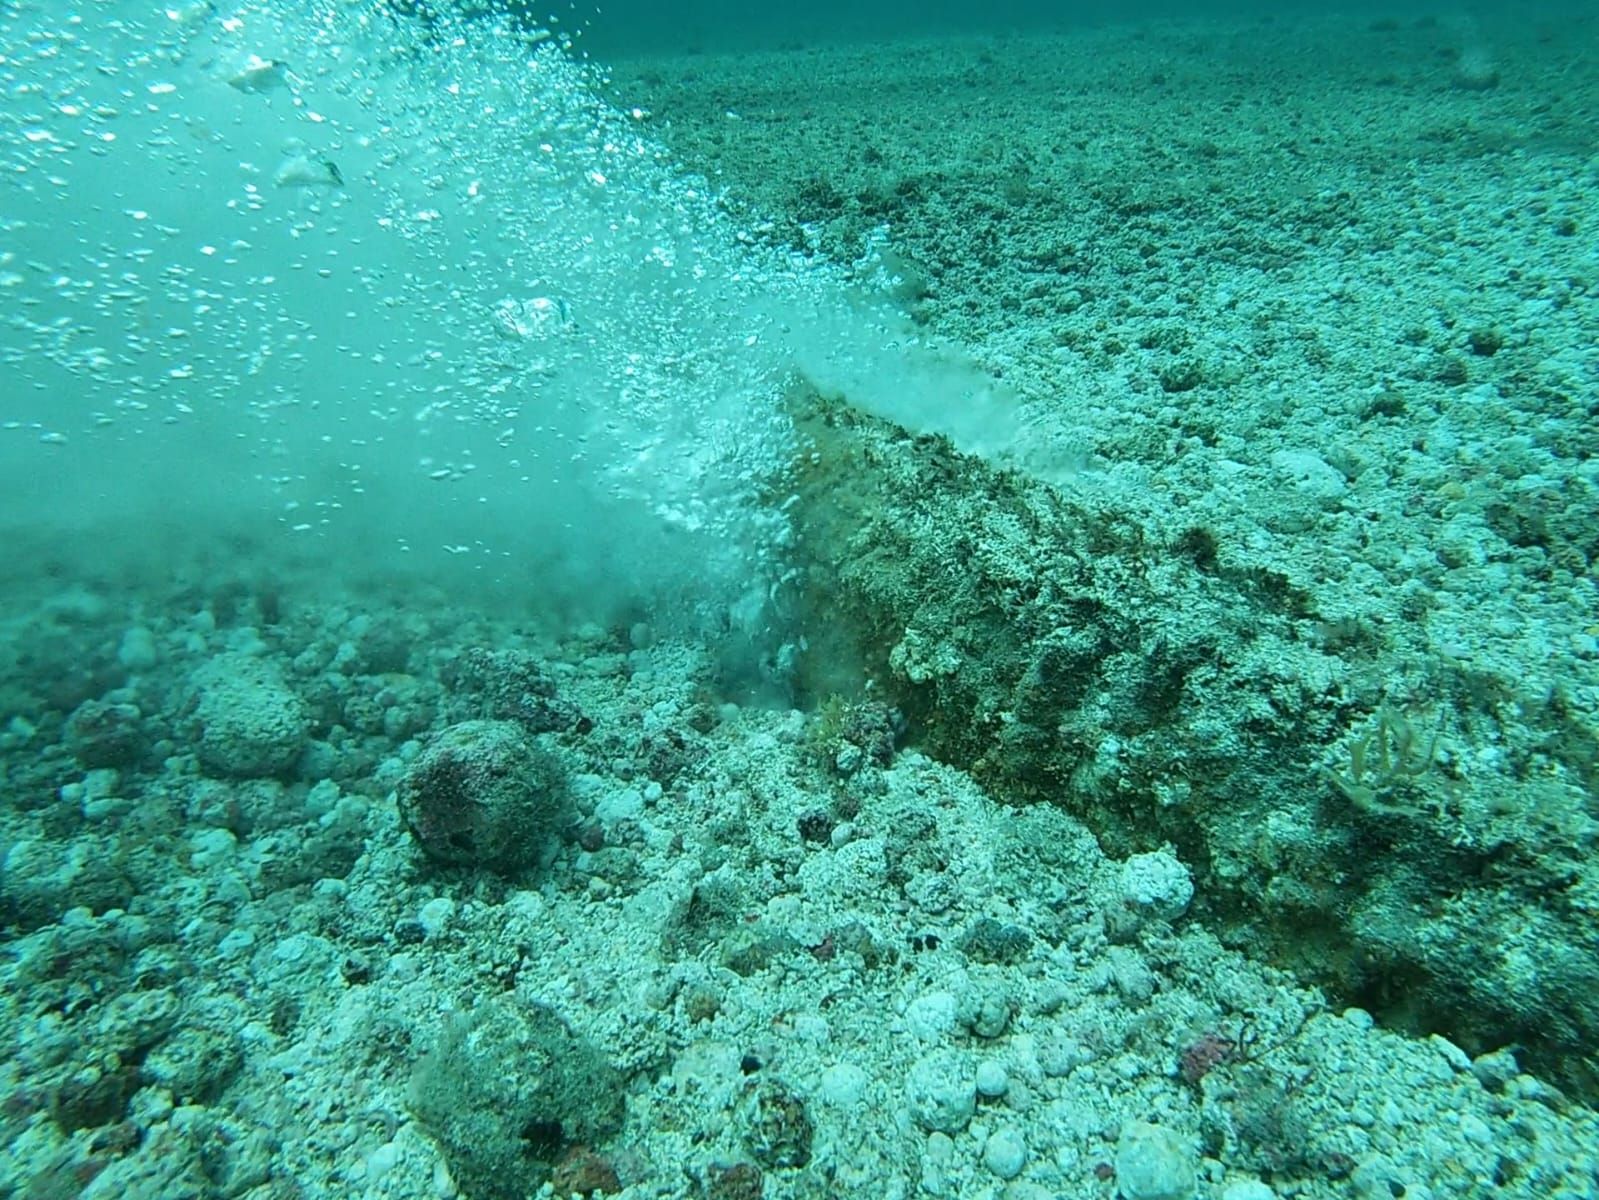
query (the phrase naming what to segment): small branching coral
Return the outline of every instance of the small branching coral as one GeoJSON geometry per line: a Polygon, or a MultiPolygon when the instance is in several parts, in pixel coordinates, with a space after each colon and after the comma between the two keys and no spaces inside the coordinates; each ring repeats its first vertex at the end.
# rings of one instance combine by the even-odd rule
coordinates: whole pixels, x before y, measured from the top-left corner
{"type": "Polygon", "coordinates": [[[1437,760],[1439,733],[1436,729],[1424,738],[1407,716],[1385,706],[1379,709],[1371,723],[1349,746],[1349,761],[1340,773],[1324,767],[1323,774],[1345,798],[1363,811],[1392,815],[1415,815],[1418,809],[1402,799],[1403,791],[1430,770],[1437,760]]]}

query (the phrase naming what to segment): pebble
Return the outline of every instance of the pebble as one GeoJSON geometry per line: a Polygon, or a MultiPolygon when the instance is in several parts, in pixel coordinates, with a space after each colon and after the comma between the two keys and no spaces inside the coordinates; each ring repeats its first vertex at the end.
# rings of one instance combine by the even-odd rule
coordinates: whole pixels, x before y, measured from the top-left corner
{"type": "Polygon", "coordinates": [[[932,1132],[927,1139],[922,1160],[921,1187],[923,1192],[936,1196],[943,1195],[948,1190],[949,1172],[954,1163],[955,1147],[951,1138],[940,1132],[932,1132]]]}
{"type": "Polygon", "coordinates": [[[374,1183],[386,1176],[400,1160],[401,1150],[392,1140],[382,1144],[369,1154],[365,1163],[365,1180],[374,1183]]]}
{"type": "Polygon", "coordinates": [[[1513,1052],[1509,1049],[1500,1049],[1478,1056],[1472,1063],[1473,1073],[1485,1089],[1495,1092],[1501,1091],[1511,1084],[1521,1072],[1513,1052]]]}
{"type": "Polygon", "coordinates": [[[1090,1057],[1074,1040],[1064,1036],[1057,1036],[1044,1042],[1039,1053],[1039,1061],[1042,1070],[1046,1077],[1057,1078],[1066,1076],[1090,1057]]]}
{"type": "Polygon", "coordinates": [[[455,902],[447,897],[437,897],[424,904],[419,911],[418,920],[425,937],[432,939],[442,933],[448,925],[455,909],[455,902]]]}
{"type": "Polygon", "coordinates": [[[1188,1200],[1195,1195],[1197,1183],[1194,1156],[1190,1148],[1170,1129],[1135,1120],[1125,1127],[1118,1142],[1114,1165],[1119,1191],[1124,1200],[1188,1200]]]}
{"type": "Polygon", "coordinates": [[[960,1054],[947,1050],[937,1051],[918,1060],[909,1070],[906,1086],[908,1106],[914,1119],[926,1130],[954,1134],[965,1128],[975,1111],[976,1092],[966,1062],[960,1054]]]}
{"type": "Polygon", "coordinates": [[[1008,1089],[1009,1082],[1007,1073],[1003,1065],[993,1059],[986,1059],[978,1064],[975,1074],[975,1082],[977,1093],[986,1099],[996,1099],[1004,1095],[1008,1089]]]}
{"type": "Polygon", "coordinates": [[[915,998],[907,1007],[906,1022],[911,1033],[921,1041],[940,1041],[949,1036],[955,1027],[957,1014],[957,999],[951,992],[938,991],[924,994],[915,998]]]}
{"type": "Polygon", "coordinates": [[[159,656],[156,640],[152,631],[142,627],[134,627],[126,631],[121,640],[118,651],[118,660],[121,665],[133,671],[149,670],[159,662],[159,656]]]}
{"type": "Polygon", "coordinates": [[[988,1137],[983,1150],[983,1164],[990,1172],[1001,1179],[1010,1180],[1020,1174],[1027,1161],[1027,1150],[1022,1134],[1014,1127],[1006,1126],[998,1129],[988,1137]]]}
{"type": "Polygon", "coordinates": [[[1173,921],[1187,911],[1194,894],[1194,887],[1189,870],[1167,850],[1132,855],[1123,865],[1120,880],[1120,892],[1123,905],[1136,912],[1166,921],[1173,921]]]}
{"type": "Polygon", "coordinates": [[[840,1108],[851,1108],[856,1106],[864,1096],[868,1082],[868,1077],[865,1071],[856,1065],[848,1063],[836,1063],[823,1071],[820,1081],[819,1095],[824,1103],[840,1108]]]}

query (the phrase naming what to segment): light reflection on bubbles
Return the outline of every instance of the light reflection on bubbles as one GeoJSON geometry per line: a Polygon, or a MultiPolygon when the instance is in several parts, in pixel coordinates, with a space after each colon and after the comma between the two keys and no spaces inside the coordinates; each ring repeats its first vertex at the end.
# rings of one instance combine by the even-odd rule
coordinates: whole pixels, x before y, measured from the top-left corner
{"type": "Polygon", "coordinates": [[[556,41],[443,18],[426,27],[350,3],[172,5],[106,0],[92,26],[50,4],[11,14],[18,52],[0,62],[0,77],[21,136],[0,144],[0,280],[7,302],[0,347],[7,370],[0,448],[25,488],[0,497],[0,520],[169,518],[193,535],[206,525],[275,528],[325,542],[329,571],[397,546],[415,560],[467,545],[536,577],[604,578],[608,588],[723,602],[758,578],[787,532],[760,500],[788,464],[792,439],[781,400],[799,360],[810,371],[841,351],[870,364],[874,337],[827,270],[764,248],[638,132],[639,114],[611,111],[556,41]],[[32,465],[42,439],[57,453],[50,471],[32,465]]]}
{"type": "MultiPolygon", "coordinates": [[[[466,25],[426,31],[333,4],[298,22],[259,3],[221,15],[202,3],[151,11],[130,2],[89,31],[73,14],[30,10],[23,52],[1,66],[22,133],[3,153],[10,202],[0,245],[10,312],[2,347],[16,384],[7,389],[5,427],[58,449],[79,442],[98,491],[69,493],[84,519],[108,517],[129,503],[215,513],[221,495],[237,521],[277,521],[300,536],[334,529],[340,521],[391,526],[389,545],[483,546],[537,552],[570,526],[615,530],[618,551],[648,565],[650,531],[671,522],[697,488],[720,491],[722,504],[705,546],[736,572],[750,536],[739,496],[703,449],[743,421],[743,408],[772,404],[774,363],[729,363],[735,330],[761,318],[747,289],[663,290],[639,278],[687,259],[710,281],[729,276],[722,219],[708,206],[686,203],[641,144],[603,131],[625,119],[603,108],[559,49],[466,25]],[[701,358],[699,380],[722,361],[719,390],[676,375],[680,342],[701,358]],[[622,450],[647,435],[657,449],[647,462],[622,450]],[[261,459],[295,462],[293,471],[261,471],[261,459]]],[[[782,439],[762,435],[772,470],[785,460],[782,439]]],[[[10,510],[48,496],[8,497],[10,510]]]]}

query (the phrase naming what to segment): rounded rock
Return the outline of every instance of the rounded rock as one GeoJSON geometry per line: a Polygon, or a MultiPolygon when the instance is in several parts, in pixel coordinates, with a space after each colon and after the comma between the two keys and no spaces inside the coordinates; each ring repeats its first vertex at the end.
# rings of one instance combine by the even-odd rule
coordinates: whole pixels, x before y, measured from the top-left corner
{"type": "Polygon", "coordinates": [[[1166,850],[1132,855],[1123,865],[1119,885],[1122,903],[1129,909],[1147,917],[1168,921],[1174,920],[1186,912],[1195,892],[1189,869],[1166,850]]]}
{"type": "Polygon", "coordinates": [[[1124,1200],[1190,1200],[1195,1194],[1197,1184],[1195,1158],[1191,1149],[1176,1133],[1165,1127],[1137,1121],[1126,1125],[1119,1139],[1115,1156],[1115,1175],[1120,1193],[1124,1200]]]}
{"type": "Polygon", "coordinates": [[[982,1155],[984,1166],[994,1175],[1005,1180],[1011,1180],[1020,1174],[1027,1161],[1027,1151],[1025,1141],[1020,1131],[1013,1127],[1005,1126],[994,1131],[986,1141],[982,1155]]]}
{"type": "Polygon", "coordinates": [[[958,997],[956,1016],[957,1023],[978,1037],[989,1039],[996,1038],[1003,1034],[1009,1026],[1012,1014],[1010,999],[1001,991],[990,987],[973,986],[958,997]]]}
{"type": "Polygon", "coordinates": [[[957,1018],[957,998],[949,991],[935,991],[917,996],[908,1006],[906,1014],[906,1024],[911,1033],[922,1041],[935,1042],[948,1037],[955,1029],[957,1018]]]}
{"type": "Polygon", "coordinates": [[[868,1073],[852,1063],[837,1063],[824,1070],[820,1078],[819,1096],[824,1103],[839,1109],[852,1109],[858,1107],[865,1096],[869,1081],[868,1073]]]}
{"type": "Polygon", "coordinates": [[[306,743],[308,722],[303,704],[270,663],[247,655],[222,655],[197,673],[198,699],[196,714],[201,731],[197,751],[201,763],[212,774],[238,778],[270,777],[287,773],[298,761],[306,743]]]}
{"type": "Polygon", "coordinates": [[[1512,1048],[1501,1049],[1480,1055],[1472,1061],[1472,1072],[1485,1089],[1492,1092],[1503,1092],[1521,1072],[1512,1048]]]}
{"type": "Polygon", "coordinates": [[[98,700],[89,700],[80,705],[68,719],[65,730],[67,747],[81,765],[91,769],[134,766],[146,751],[147,743],[139,707],[129,703],[109,703],[98,700]]]}
{"type": "Polygon", "coordinates": [[[1009,1084],[1007,1072],[1002,1064],[992,1059],[985,1059],[977,1065],[975,1076],[976,1092],[985,1099],[996,1099],[1005,1095],[1009,1084]]]}
{"type": "Polygon", "coordinates": [[[419,756],[398,785],[397,798],[401,816],[426,855],[440,862],[510,871],[537,862],[557,827],[566,792],[558,760],[529,740],[518,725],[508,721],[477,721],[462,722],[441,732],[419,756]]]}
{"type": "Polygon", "coordinates": [[[127,629],[120,642],[118,652],[118,660],[121,665],[132,671],[142,671],[152,669],[159,661],[159,654],[155,637],[149,629],[141,627],[127,629]]]}
{"type": "Polygon", "coordinates": [[[626,1107],[622,1075],[595,1045],[571,1029],[554,1009],[504,994],[476,1001],[470,1011],[450,1013],[433,1049],[414,1066],[406,1100],[411,1112],[436,1141],[463,1193],[486,1200],[521,1200],[538,1190],[572,1147],[600,1145],[620,1128],[626,1107]]]}
{"type": "Polygon", "coordinates": [[[913,1117],[923,1129],[950,1134],[958,1132],[966,1127],[975,1111],[976,1091],[969,1069],[963,1057],[956,1052],[945,1050],[931,1053],[918,1060],[909,1071],[906,1084],[907,1102],[913,1117]]]}

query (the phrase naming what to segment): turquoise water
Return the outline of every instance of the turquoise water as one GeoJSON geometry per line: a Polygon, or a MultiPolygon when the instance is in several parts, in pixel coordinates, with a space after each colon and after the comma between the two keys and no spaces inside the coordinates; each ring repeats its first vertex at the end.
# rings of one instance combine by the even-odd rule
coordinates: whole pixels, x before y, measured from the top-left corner
{"type": "Polygon", "coordinates": [[[62,5],[0,2],[0,296],[0,975],[0,1194],[11,1196],[465,1195],[1106,1197],[1587,1196],[1599,1194],[1599,866],[1599,400],[1595,16],[1575,8],[826,7],[752,14],[714,5],[559,11],[339,2],[62,5]]]}
{"type": "Polygon", "coordinates": [[[60,534],[96,540],[96,556],[182,556],[216,535],[271,539],[265,555],[521,593],[536,570],[546,592],[583,592],[592,613],[703,588],[718,602],[770,583],[771,518],[752,501],[789,454],[776,399],[795,354],[815,373],[859,373],[887,341],[877,330],[899,318],[863,309],[823,267],[795,262],[779,248],[746,246],[709,191],[675,168],[634,117],[599,100],[593,75],[545,35],[483,22],[410,24],[381,10],[323,29],[267,10],[227,23],[206,8],[136,12],[92,37],[52,13],[19,12],[14,28],[34,49],[14,66],[17,138],[8,277],[15,301],[7,474],[22,486],[5,519],[17,538],[61,547],[60,534]],[[114,532],[132,516],[143,532],[133,545],[114,532]]]}

